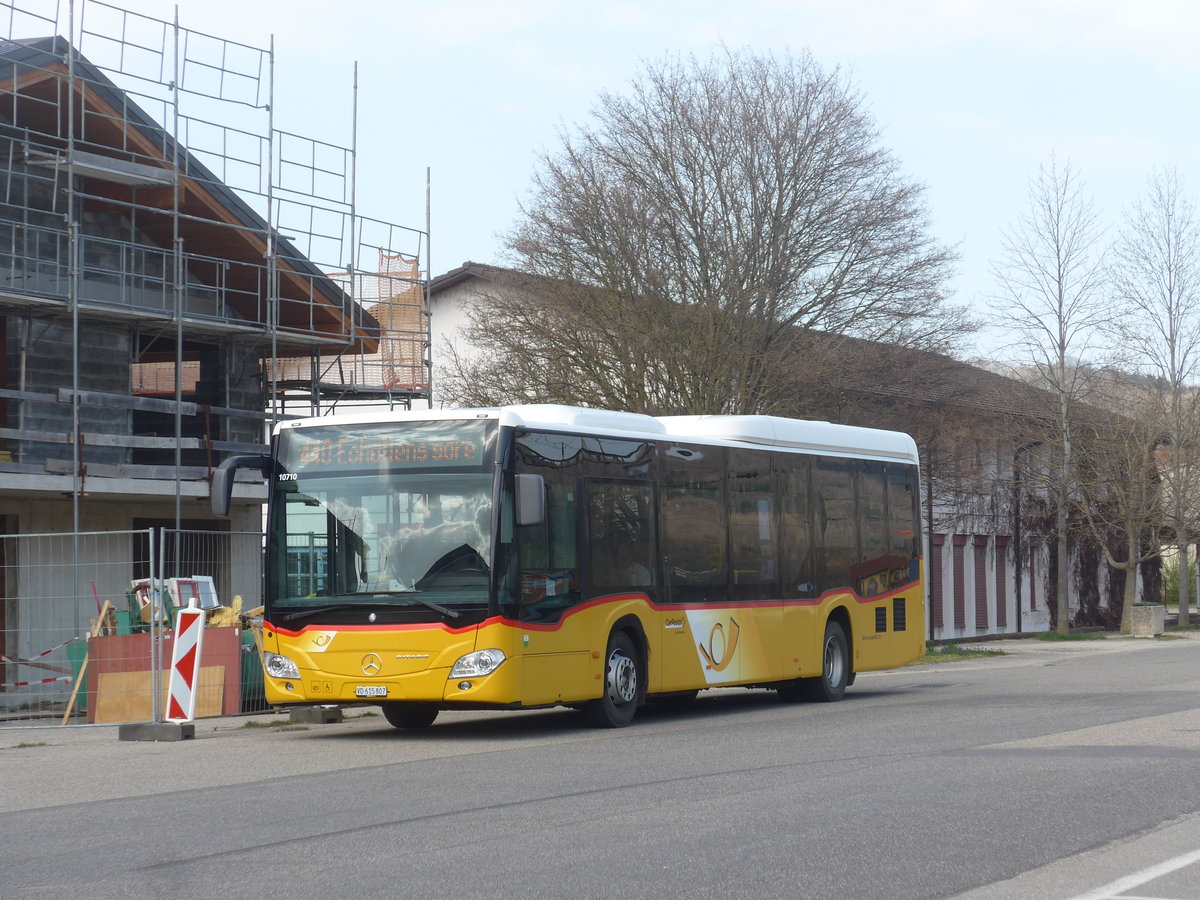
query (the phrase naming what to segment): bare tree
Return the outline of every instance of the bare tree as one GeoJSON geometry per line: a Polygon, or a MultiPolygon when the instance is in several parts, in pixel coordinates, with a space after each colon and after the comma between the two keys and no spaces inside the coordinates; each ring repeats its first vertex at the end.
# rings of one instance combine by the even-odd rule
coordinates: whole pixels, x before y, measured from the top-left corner
{"type": "Polygon", "coordinates": [[[943,349],[968,327],[964,314],[948,304],[944,289],[954,254],[930,238],[923,188],[902,178],[896,159],[883,148],[862,100],[838,70],[824,71],[808,55],[760,56],[726,49],[705,63],[691,57],[647,64],[625,94],[601,94],[590,125],[563,132],[561,148],[544,156],[520,220],[508,239],[514,268],[533,276],[519,308],[498,294],[476,307],[467,339],[481,354],[450,366],[455,400],[486,384],[491,400],[535,397],[661,413],[798,412],[837,355],[829,352],[831,336],[847,334],[943,349]]]}
{"type": "Polygon", "coordinates": [[[1103,393],[1110,408],[1133,414],[1111,416],[1098,438],[1089,441],[1086,450],[1077,456],[1075,481],[1077,506],[1083,523],[1102,552],[1110,568],[1125,574],[1119,627],[1123,633],[1130,633],[1132,608],[1137,596],[1137,576],[1140,565],[1161,557],[1164,548],[1161,533],[1166,511],[1161,481],[1160,450],[1170,425],[1169,407],[1153,404],[1132,409],[1139,395],[1129,393],[1132,383],[1127,374],[1121,373],[1107,379],[1103,393]]]}
{"type": "Polygon", "coordinates": [[[1108,320],[1100,246],[1103,231],[1079,176],[1068,165],[1060,168],[1053,159],[1030,184],[1028,209],[1005,235],[1003,259],[992,267],[1000,286],[999,306],[1017,337],[1017,345],[1026,362],[1035,367],[1044,386],[1056,396],[1059,408],[1042,443],[1058,448],[1058,463],[1048,486],[1056,501],[1057,580],[1056,629],[1060,634],[1069,631],[1068,610],[1069,569],[1068,510],[1071,499],[1074,460],[1072,426],[1077,406],[1088,393],[1087,368],[1073,364],[1090,350],[1099,326],[1108,320]]]}
{"type": "Polygon", "coordinates": [[[1179,623],[1189,623],[1188,546],[1197,539],[1198,512],[1194,500],[1200,487],[1200,397],[1195,386],[1200,367],[1200,241],[1193,205],[1186,197],[1177,172],[1169,169],[1153,174],[1146,195],[1127,218],[1114,250],[1114,288],[1123,312],[1117,323],[1116,333],[1127,352],[1127,365],[1134,371],[1149,376],[1130,415],[1152,415],[1161,422],[1166,461],[1162,478],[1167,500],[1163,512],[1173,535],[1180,559],[1179,623]]]}

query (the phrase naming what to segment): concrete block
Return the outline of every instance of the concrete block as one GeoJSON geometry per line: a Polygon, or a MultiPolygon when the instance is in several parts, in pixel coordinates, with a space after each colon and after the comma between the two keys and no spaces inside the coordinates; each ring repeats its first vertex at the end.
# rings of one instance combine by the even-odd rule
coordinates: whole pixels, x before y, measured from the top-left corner
{"type": "Polygon", "coordinates": [[[290,721],[295,724],[334,724],[343,722],[343,712],[341,708],[333,707],[304,707],[291,710],[290,721]]]}
{"type": "Polygon", "coordinates": [[[168,723],[141,723],[123,724],[119,726],[119,741],[145,741],[162,742],[189,740],[195,737],[195,723],[168,723]]]}
{"type": "Polygon", "coordinates": [[[1154,636],[1165,632],[1165,608],[1160,605],[1145,605],[1135,604],[1131,609],[1131,634],[1135,636],[1154,636]]]}

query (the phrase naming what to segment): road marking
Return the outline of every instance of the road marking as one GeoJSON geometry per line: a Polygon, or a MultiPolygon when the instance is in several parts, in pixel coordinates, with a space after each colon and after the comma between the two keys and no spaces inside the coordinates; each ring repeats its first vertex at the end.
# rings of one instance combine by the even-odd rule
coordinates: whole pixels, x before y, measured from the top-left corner
{"type": "Polygon", "coordinates": [[[1117,898],[1123,892],[1140,886],[1200,860],[1200,849],[1174,858],[1119,879],[1090,892],[1076,896],[1071,900],[1135,900],[1131,897],[1117,898]]]}

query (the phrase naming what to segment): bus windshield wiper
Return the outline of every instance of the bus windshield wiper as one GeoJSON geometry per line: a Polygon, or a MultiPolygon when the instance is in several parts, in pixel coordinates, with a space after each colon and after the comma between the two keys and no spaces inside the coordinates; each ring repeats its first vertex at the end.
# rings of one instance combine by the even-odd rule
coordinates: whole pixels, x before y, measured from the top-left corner
{"type": "Polygon", "coordinates": [[[281,616],[293,621],[332,612],[339,612],[362,607],[370,604],[353,603],[355,604],[343,604],[296,610],[279,609],[273,610],[273,615],[281,616]]]}
{"type": "Polygon", "coordinates": [[[392,592],[379,592],[368,595],[374,598],[386,598],[418,603],[434,611],[451,618],[457,618],[461,616],[461,612],[423,598],[416,595],[420,592],[416,589],[392,592]]]}
{"type": "Polygon", "coordinates": [[[379,593],[357,594],[353,596],[367,598],[350,603],[295,610],[277,609],[272,612],[293,621],[327,613],[359,609],[377,609],[379,604],[370,602],[372,599],[377,600],[415,602],[450,618],[460,618],[461,612],[414,595],[412,591],[379,593]]]}

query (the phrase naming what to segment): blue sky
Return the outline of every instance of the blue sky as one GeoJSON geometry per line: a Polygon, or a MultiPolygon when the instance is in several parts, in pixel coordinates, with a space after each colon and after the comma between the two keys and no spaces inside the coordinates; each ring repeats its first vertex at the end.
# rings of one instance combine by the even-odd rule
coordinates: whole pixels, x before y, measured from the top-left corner
{"type": "MultiPolygon", "coordinates": [[[[500,237],[514,222],[540,151],[556,146],[559,128],[586,121],[599,90],[622,90],[644,60],[682,51],[706,58],[719,44],[773,51],[808,49],[821,66],[842,68],[864,95],[883,136],[909,178],[925,184],[934,233],[961,253],[955,296],[985,317],[994,288],[989,265],[1000,256],[1002,230],[1013,225],[1026,203],[1028,181],[1053,154],[1081,173],[1104,219],[1114,223],[1137,198],[1155,166],[1176,165],[1193,197],[1200,188],[1200,118],[1196,113],[1200,68],[1200,4],[1187,0],[953,0],[629,0],[623,3],[582,0],[389,0],[180,0],[178,11],[181,26],[263,47],[275,36],[275,127],[350,144],[353,64],[359,62],[358,163],[359,212],[375,218],[424,229],[426,168],[432,169],[431,262],[435,276],[468,260],[500,262],[500,237]]],[[[175,14],[168,3],[130,0],[116,4],[169,20],[175,14]]],[[[971,351],[1004,356],[995,335],[985,332],[971,351]]]]}

